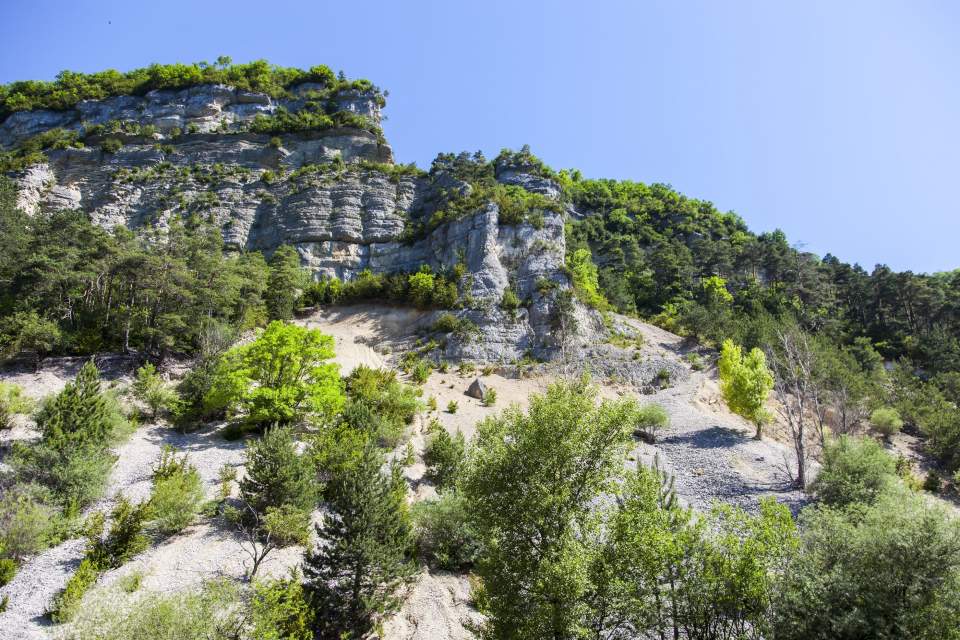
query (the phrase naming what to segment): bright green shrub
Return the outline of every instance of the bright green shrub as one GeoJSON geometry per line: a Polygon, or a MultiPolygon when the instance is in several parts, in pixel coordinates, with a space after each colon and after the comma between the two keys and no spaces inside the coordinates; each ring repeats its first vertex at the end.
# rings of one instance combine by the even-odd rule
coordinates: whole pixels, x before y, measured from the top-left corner
{"type": "Polygon", "coordinates": [[[428,308],[432,302],[435,279],[434,275],[427,270],[421,270],[420,272],[412,274],[408,277],[410,301],[419,308],[428,308]]]}
{"type": "Polygon", "coordinates": [[[887,439],[900,431],[903,425],[903,421],[896,409],[890,408],[878,408],[871,413],[870,418],[870,424],[873,429],[887,439]]]}
{"type": "Polygon", "coordinates": [[[411,376],[414,382],[421,385],[427,381],[432,371],[432,367],[430,362],[421,358],[411,371],[411,376]]]}
{"type": "Polygon", "coordinates": [[[150,409],[152,418],[156,418],[158,414],[175,411],[179,399],[175,391],[166,385],[153,364],[147,363],[137,370],[135,380],[132,387],[135,397],[144,402],[150,409]]]}
{"type": "Polygon", "coordinates": [[[315,330],[275,321],[271,323],[253,342],[230,349],[222,358],[215,372],[212,386],[205,402],[208,408],[224,407],[245,412],[247,421],[257,425],[286,424],[307,418],[328,420],[338,412],[344,400],[337,365],[327,361],[333,357],[333,338],[315,330]]]}
{"type": "Polygon", "coordinates": [[[19,561],[44,549],[50,540],[56,516],[53,508],[44,503],[36,488],[25,484],[8,488],[0,498],[0,555],[19,561]]]}
{"type": "Polygon", "coordinates": [[[62,631],[64,640],[184,640],[191,639],[216,640],[237,640],[237,630],[244,626],[240,596],[233,582],[224,580],[205,583],[200,589],[183,591],[171,594],[148,593],[127,602],[119,602],[115,593],[93,602],[79,611],[70,626],[62,631]]]}
{"type": "Polygon", "coordinates": [[[254,593],[250,602],[250,613],[252,621],[251,637],[257,640],[313,640],[312,626],[315,614],[302,584],[302,577],[298,572],[294,572],[286,579],[258,581],[254,586],[254,593]]]}
{"type": "Polygon", "coordinates": [[[34,403],[30,397],[23,395],[23,389],[16,384],[0,382],[0,429],[7,429],[13,426],[12,419],[15,414],[28,413],[32,410],[34,403]]]}
{"type": "Polygon", "coordinates": [[[103,569],[95,564],[95,561],[88,557],[83,559],[77,569],[68,581],[65,587],[54,599],[50,611],[51,619],[56,623],[65,623],[73,619],[79,611],[81,603],[85,594],[96,581],[103,569]]]}

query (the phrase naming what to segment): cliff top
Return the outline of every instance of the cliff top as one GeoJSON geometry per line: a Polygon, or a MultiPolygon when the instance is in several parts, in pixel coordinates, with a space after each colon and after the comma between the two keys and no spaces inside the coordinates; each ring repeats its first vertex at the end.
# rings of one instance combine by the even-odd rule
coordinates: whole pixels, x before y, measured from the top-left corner
{"type": "Polygon", "coordinates": [[[267,94],[274,99],[294,97],[293,88],[306,83],[318,85],[316,89],[330,97],[346,91],[353,91],[374,95],[380,108],[385,105],[385,94],[368,79],[349,80],[342,72],[338,75],[325,65],[312,66],[309,70],[273,65],[263,59],[244,64],[232,64],[229,57],[222,56],[213,64],[202,62],[190,64],[155,64],[126,72],[111,69],[90,74],[62,70],[53,81],[19,81],[0,86],[0,122],[13,112],[43,109],[59,111],[72,109],[83,100],[99,100],[126,95],[144,95],[151,91],[167,89],[176,90],[207,84],[228,85],[237,89],[267,94]]]}

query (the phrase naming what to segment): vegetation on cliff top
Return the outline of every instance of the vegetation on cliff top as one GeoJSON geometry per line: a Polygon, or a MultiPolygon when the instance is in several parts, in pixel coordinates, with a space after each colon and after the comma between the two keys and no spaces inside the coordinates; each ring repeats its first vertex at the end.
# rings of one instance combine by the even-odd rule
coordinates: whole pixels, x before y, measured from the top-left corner
{"type": "Polygon", "coordinates": [[[243,64],[233,64],[228,56],[220,56],[214,64],[203,62],[188,64],[155,64],[126,72],[111,69],[89,74],[63,70],[54,81],[20,81],[0,86],[0,120],[17,111],[40,109],[67,110],[84,100],[98,100],[123,95],[143,95],[150,91],[160,89],[181,89],[204,84],[224,84],[244,90],[265,93],[275,98],[289,97],[291,87],[307,82],[323,84],[326,98],[343,91],[351,90],[373,93],[382,105],[384,101],[384,93],[367,79],[349,80],[341,73],[337,75],[326,65],[314,66],[307,70],[273,65],[262,59],[243,64]]]}

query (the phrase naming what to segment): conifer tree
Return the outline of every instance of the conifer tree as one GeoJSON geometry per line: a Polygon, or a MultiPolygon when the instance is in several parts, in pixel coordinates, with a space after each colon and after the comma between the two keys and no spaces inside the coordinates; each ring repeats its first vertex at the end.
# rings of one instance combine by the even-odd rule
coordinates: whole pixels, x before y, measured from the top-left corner
{"type": "Polygon", "coordinates": [[[102,394],[98,369],[92,359],[82,367],[74,381],[70,383],[42,409],[37,420],[43,434],[43,443],[61,450],[91,444],[97,446],[105,444],[108,438],[110,425],[106,401],[102,394]]]}
{"type": "Polygon", "coordinates": [[[316,528],[322,543],[306,556],[304,571],[307,586],[313,597],[318,637],[324,639],[359,638],[372,628],[378,618],[399,606],[396,590],[411,573],[408,557],[411,544],[411,529],[404,496],[405,486],[397,469],[389,478],[380,471],[382,457],[374,445],[368,443],[359,461],[332,479],[329,486],[330,512],[316,528]]]}
{"type": "Polygon", "coordinates": [[[299,256],[293,247],[285,245],[278,248],[269,261],[269,273],[267,290],[265,296],[269,316],[270,320],[288,320],[292,319],[298,292],[306,286],[307,280],[305,271],[301,268],[299,256]]]}
{"type": "Polygon", "coordinates": [[[313,508],[317,494],[315,487],[315,474],[309,459],[299,453],[291,430],[286,427],[276,426],[267,430],[262,438],[249,444],[246,453],[246,475],[240,483],[241,497],[259,513],[265,513],[268,508],[289,505],[308,514],[313,508]]]}

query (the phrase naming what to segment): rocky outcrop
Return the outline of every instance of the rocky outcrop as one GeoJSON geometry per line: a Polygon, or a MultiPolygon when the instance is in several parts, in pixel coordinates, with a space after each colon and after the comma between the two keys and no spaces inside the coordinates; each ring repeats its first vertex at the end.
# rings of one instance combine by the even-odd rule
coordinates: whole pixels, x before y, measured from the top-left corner
{"type": "MultiPolygon", "coordinates": [[[[143,96],[120,96],[102,100],[87,100],[79,102],[75,108],[63,111],[39,110],[14,112],[0,124],[0,148],[9,149],[37,134],[56,128],[78,131],[96,125],[104,125],[112,121],[131,122],[155,128],[158,139],[181,133],[206,133],[241,129],[258,115],[272,115],[283,109],[294,113],[303,109],[312,92],[322,91],[324,86],[314,83],[304,83],[292,88],[290,98],[276,99],[266,94],[246,91],[223,85],[202,85],[180,90],[154,90],[143,96]]],[[[366,117],[374,124],[380,125],[381,111],[375,95],[346,90],[328,99],[333,101],[332,110],[349,112],[366,117]]]]}
{"type": "MultiPolygon", "coordinates": [[[[104,227],[164,225],[175,215],[199,213],[220,223],[227,245],[269,253],[283,244],[294,246],[314,276],[350,280],[367,268],[375,273],[413,272],[425,265],[436,271],[448,271],[458,264],[466,271],[459,284],[463,308],[456,313],[478,327],[471,336],[449,336],[444,342],[444,357],[508,362],[530,355],[549,359],[559,347],[557,294],[571,285],[565,271],[564,214],[548,210],[537,212],[536,223],[502,224],[497,204],[491,201],[441,226],[425,225],[446,193],[469,192],[470,186],[442,170],[426,176],[394,167],[390,148],[376,133],[352,127],[269,136],[246,131],[244,125],[260,114],[271,114],[282,108],[295,113],[314,86],[306,84],[296,87],[293,98],[282,100],[218,85],[83,102],[67,112],[35,111],[13,113],[0,126],[0,145],[9,146],[52,127],[89,130],[91,126],[117,120],[135,121],[138,135],[117,134],[123,146],[110,153],[95,145],[46,150],[46,162],[31,166],[17,175],[20,205],[32,214],[46,208],[79,208],[104,227]],[[503,310],[500,304],[507,287],[523,302],[518,309],[503,310]],[[431,227],[430,233],[411,231],[431,227]]],[[[558,200],[560,187],[548,178],[526,172],[523,166],[498,167],[498,180],[558,200]]],[[[336,109],[356,113],[378,124],[381,114],[375,96],[350,91],[336,96],[336,109]]],[[[597,318],[575,304],[579,321],[569,323],[585,338],[603,330],[597,318]]]]}

